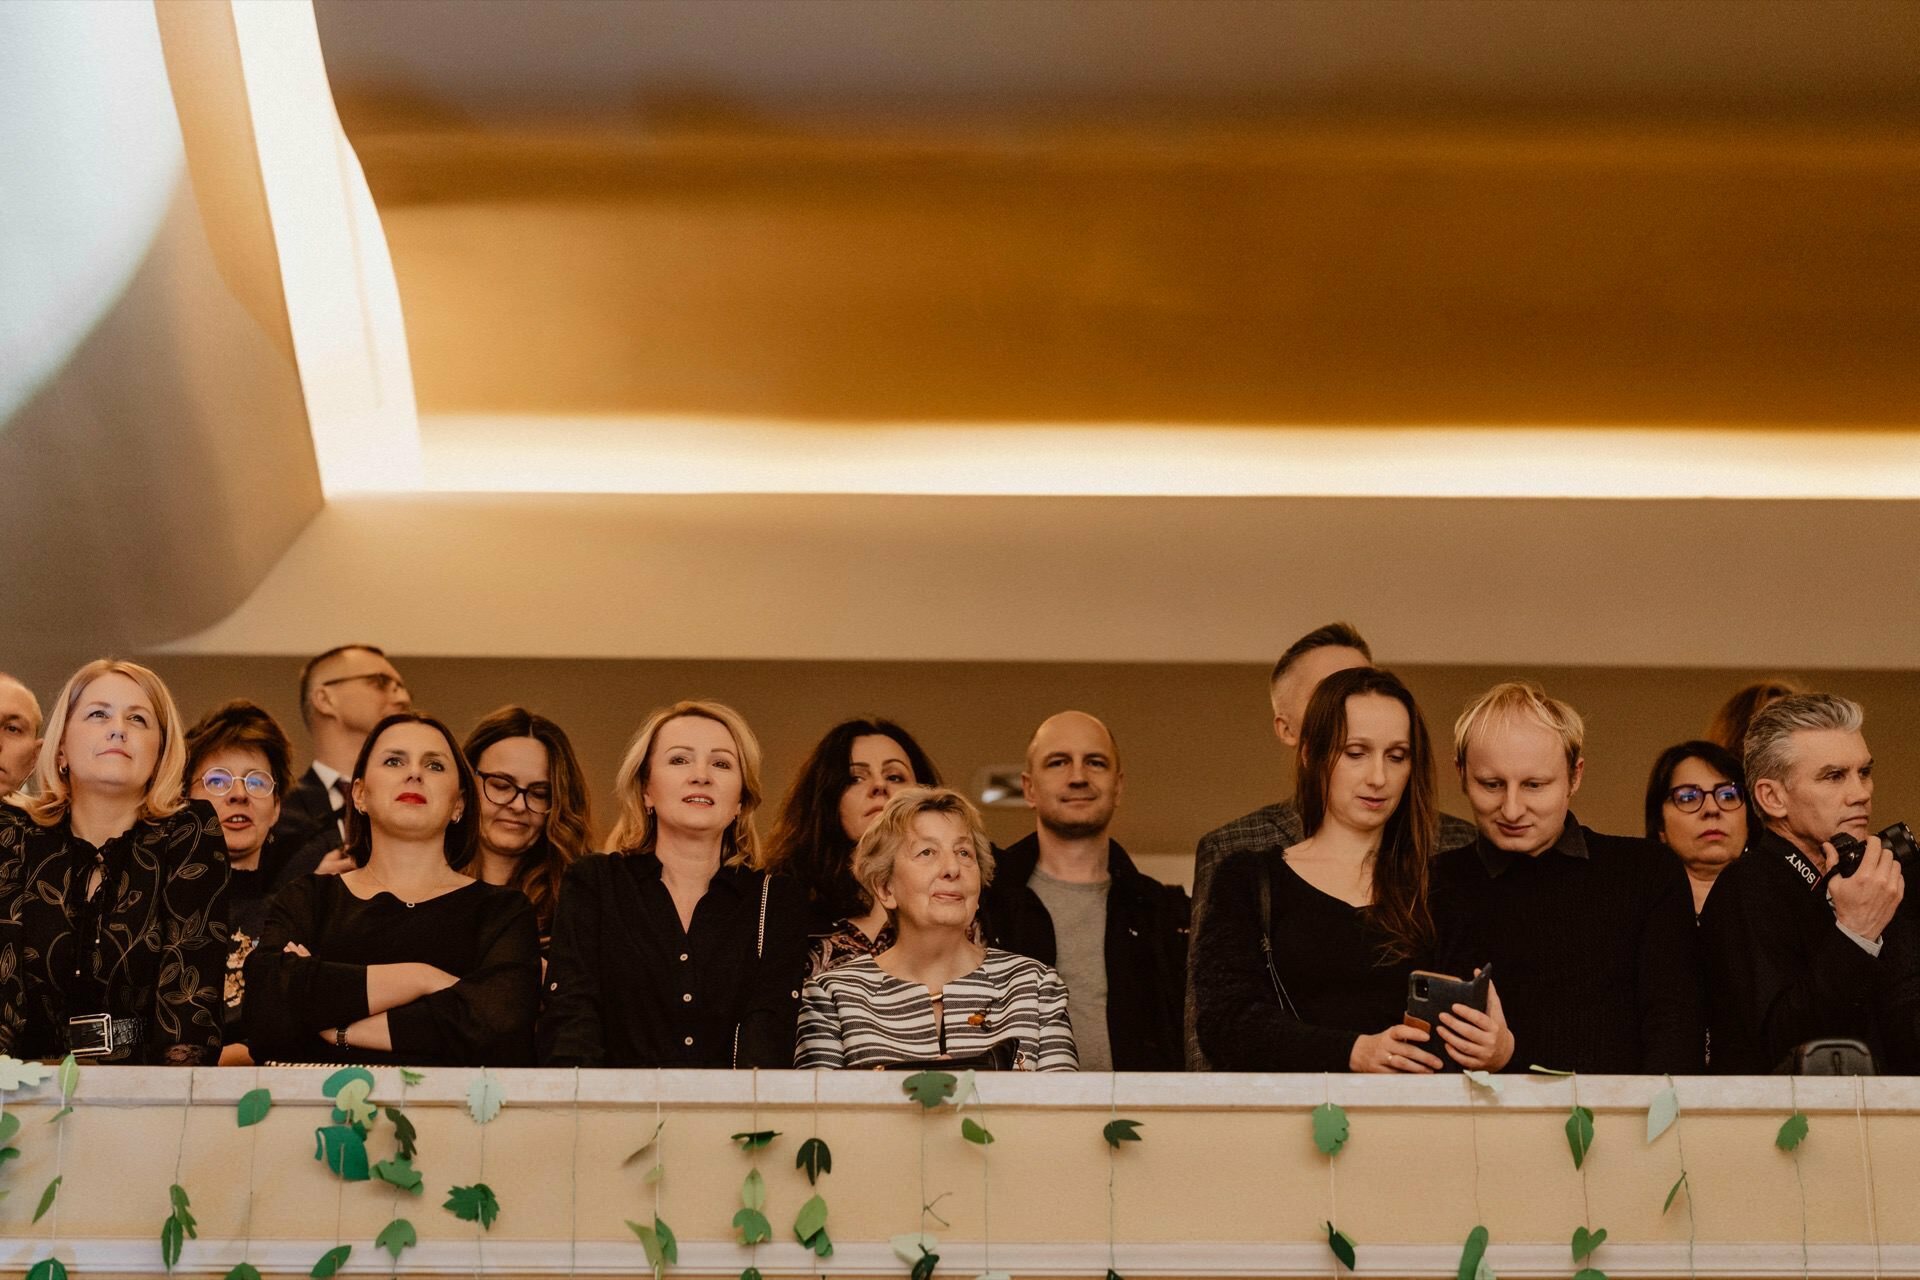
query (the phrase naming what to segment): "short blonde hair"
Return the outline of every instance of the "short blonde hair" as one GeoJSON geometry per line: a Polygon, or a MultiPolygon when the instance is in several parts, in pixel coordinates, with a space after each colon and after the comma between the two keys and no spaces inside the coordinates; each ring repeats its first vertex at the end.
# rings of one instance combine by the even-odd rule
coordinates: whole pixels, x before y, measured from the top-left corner
{"type": "Polygon", "coordinates": [[[144,820],[157,820],[171,815],[185,806],[184,783],[186,752],[180,718],[173,698],[161,678],[148,667],[104,657],[88,663],[74,673],[55,700],[44,730],[44,739],[37,764],[41,791],[25,801],[24,808],[40,826],[54,826],[68,814],[72,798],[66,774],[59,768],[59,756],[73,710],[90,685],[106,675],[117,674],[133,680],[151,702],[160,734],[160,748],[152,777],[148,781],[137,815],[144,820]]]}
{"type": "Polygon", "coordinates": [[[908,787],[896,792],[860,838],[851,856],[854,878],[875,903],[879,901],[879,890],[889,883],[897,854],[912,838],[913,819],[925,813],[948,814],[961,820],[974,844],[976,861],[980,869],[982,889],[991,883],[995,867],[993,851],[977,808],[962,794],[949,788],[908,787]]]}
{"type": "Polygon", "coordinates": [[[1454,725],[1455,764],[1464,771],[1468,746],[1475,733],[1490,724],[1510,719],[1530,721],[1557,735],[1563,743],[1570,774],[1578,766],[1584,748],[1584,721],[1571,706],[1546,694],[1540,686],[1530,681],[1510,681],[1498,684],[1485,692],[1462,712],[1454,725]]]}
{"type": "Polygon", "coordinates": [[[619,853],[654,853],[658,837],[657,817],[645,807],[644,792],[651,764],[651,749],[660,730],[673,720],[685,717],[704,718],[720,724],[730,733],[738,753],[742,788],[740,812],[723,838],[722,858],[727,865],[763,866],[763,856],[753,814],[762,800],[760,744],[741,714],[717,701],[683,700],[653,712],[637,730],[619,766],[614,788],[619,814],[607,840],[610,850],[619,853]]]}

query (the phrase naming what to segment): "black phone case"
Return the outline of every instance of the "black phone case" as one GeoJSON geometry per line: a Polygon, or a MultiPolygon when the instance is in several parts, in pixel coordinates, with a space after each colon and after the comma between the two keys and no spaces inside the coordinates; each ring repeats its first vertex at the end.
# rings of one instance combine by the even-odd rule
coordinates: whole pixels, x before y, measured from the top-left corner
{"type": "Polygon", "coordinates": [[[1430,1038],[1422,1047],[1451,1065],[1456,1065],[1438,1033],[1439,1014],[1451,1010],[1454,1003],[1463,1004],[1482,1012],[1486,1010],[1492,966],[1484,966],[1479,976],[1470,980],[1418,969],[1409,975],[1405,1017],[1406,1024],[1427,1032],[1430,1038]]]}

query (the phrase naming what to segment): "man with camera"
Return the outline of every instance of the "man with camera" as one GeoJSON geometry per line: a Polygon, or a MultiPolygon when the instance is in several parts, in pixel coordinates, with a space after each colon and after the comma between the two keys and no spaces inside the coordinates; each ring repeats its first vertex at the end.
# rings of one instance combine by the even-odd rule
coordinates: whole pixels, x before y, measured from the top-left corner
{"type": "Polygon", "coordinates": [[[1872,757],[1862,733],[1863,711],[1855,702],[1827,693],[1781,698],[1755,715],[1744,742],[1744,761],[1754,812],[1761,819],[1746,851],[1717,880],[1700,917],[1709,975],[1711,1069],[1723,1073],[1762,1073],[1782,1068],[1799,1071],[1795,1051],[1814,1041],[1837,1039],[1864,1042],[1878,1071],[1909,1073],[1920,1066],[1920,935],[1903,905],[1904,881],[1899,858],[1912,846],[1903,826],[1871,834],[1872,757]]]}

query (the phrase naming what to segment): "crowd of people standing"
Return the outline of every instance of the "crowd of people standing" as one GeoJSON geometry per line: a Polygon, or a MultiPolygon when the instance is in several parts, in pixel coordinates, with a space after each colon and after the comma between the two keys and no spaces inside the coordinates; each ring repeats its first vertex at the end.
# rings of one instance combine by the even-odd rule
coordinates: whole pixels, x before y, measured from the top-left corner
{"type": "Polygon", "coordinates": [[[461,736],[414,707],[401,673],[378,647],[344,645],[306,663],[298,687],[312,764],[296,778],[289,735],[256,703],[231,701],[186,725],[160,677],[139,664],[101,659],[79,669],[46,708],[19,680],[0,679],[0,1053],[122,1062],[880,1068],[942,1063],[996,1069],[1438,1072],[1457,1069],[1675,1073],[1791,1070],[1808,1043],[1849,1039],[1883,1072],[1920,1070],[1920,940],[1903,899],[1901,833],[1871,830],[1872,764],[1856,703],[1771,682],[1737,692],[1703,738],[1674,745],[1653,762],[1641,832],[1602,834],[1572,814],[1587,763],[1577,711],[1527,682],[1494,685],[1457,716],[1446,762],[1413,693],[1338,622],[1301,636],[1276,662],[1269,683],[1275,735],[1295,754],[1296,793],[1201,837],[1189,895],[1144,873],[1111,834],[1125,786],[1120,747],[1104,723],[1078,710],[1050,715],[1031,735],[1020,780],[1035,830],[1002,850],[907,728],[886,719],[847,719],[820,737],[762,835],[762,750],[749,724],[727,705],[690,699],[656,710],[636,731],[616,773],[609,832],[597,841],[587,782],[565,730],[526,707],[502,707],[461,736]],[[1440,811],[1441,780],[1457,781],[1473,821],[1440,811]],[[1421,1005],[1430,983],[1452,1002],[1421,1005]]]}

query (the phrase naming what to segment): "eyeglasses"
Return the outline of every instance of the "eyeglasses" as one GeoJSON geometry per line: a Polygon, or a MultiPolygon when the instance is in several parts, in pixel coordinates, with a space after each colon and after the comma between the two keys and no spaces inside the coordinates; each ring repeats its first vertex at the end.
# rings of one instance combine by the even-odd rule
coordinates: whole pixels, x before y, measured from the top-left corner
{"type": "Polygon", "coordinates": [[[243,776],[221,768],[213,768],[204,773],[199,780],[206,791],[211,795],[224,796],[230,793],[236,784],[240,784],[251,797],[263,799],[273,794],[276,780],[269,774],[258,770],[250,771],[243,776]]]}
{"type": "Polygon", "coordinates": [[[1678,786],[1670,790],[1667,798],[1680,812],[1691,813],[1699,810],[1709,794],[1720,809],[1729,810],[1743,807],[1744,802],[1741,788],[1736,783],[1726,782],[1709,789],[1691,785],[1678,786]]]}
{"type": "Polygon", "coordinates": [[[320,687],[330,687],[338,684],[366,680],[382,693],[403,692],[406,688],[404,682],[397,676],[382,672],[371,672],[335,678],[320,682],[320,687]]]}
{"type": "Polygon", "coordinates": [[[535,784],[530,787],[521,787],[508,775],[496,773],[479,774],[486,797],[500,807],[508,807],[519,797],[525,796],[527,810],[533,813],[542,814],[549,812],[552,806],[552,796],[550,788],[545,784],[535,784]]]}

